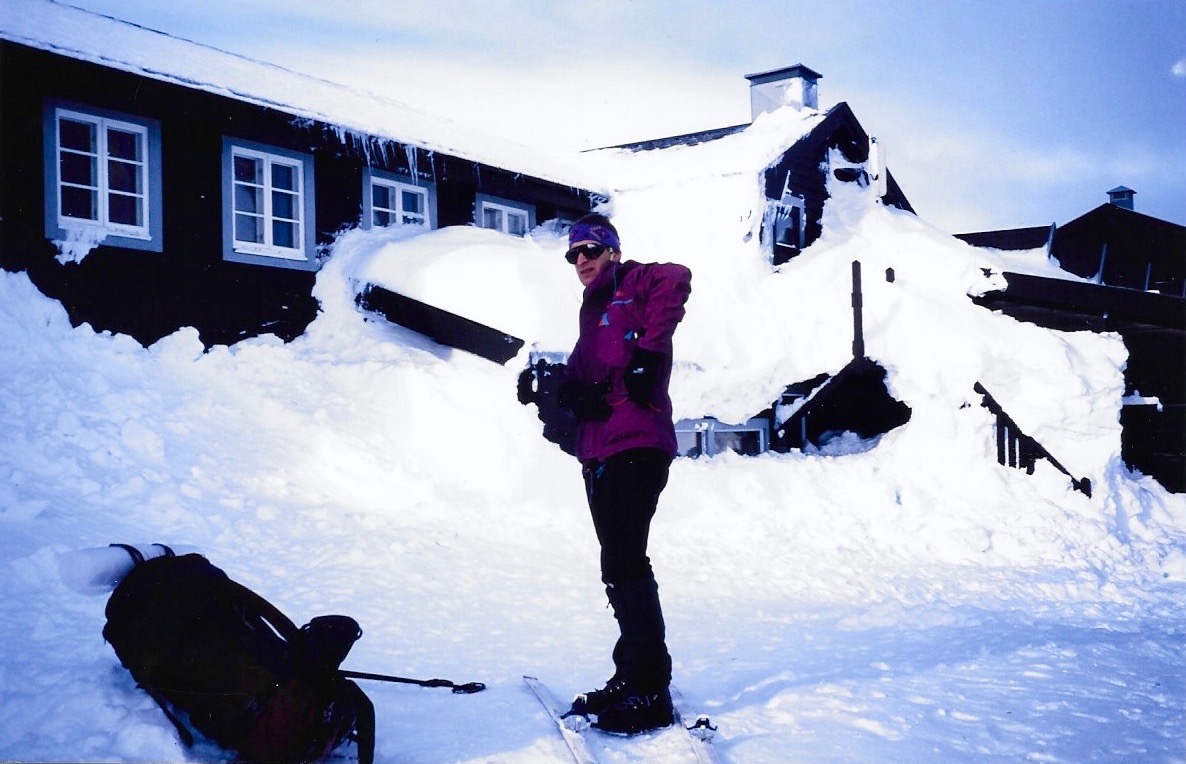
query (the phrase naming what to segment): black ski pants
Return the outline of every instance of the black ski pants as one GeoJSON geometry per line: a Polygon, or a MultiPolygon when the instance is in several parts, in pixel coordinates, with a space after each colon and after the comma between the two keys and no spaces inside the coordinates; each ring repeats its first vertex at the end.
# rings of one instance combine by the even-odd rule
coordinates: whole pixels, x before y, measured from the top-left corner
{"type": "Polygon", "coordinates": [[[612,456],[603,461],[587,463],[583,471],[590,511],[601,550],[601,570],[608,597],[619,625],[620,635],[613,653],[617,676],[644,688],[657,690],[667,687],[671,678],[671,661],[665,642],[665,627],[657,586],[647,552],[650,526],[659,497],[667,482],[671,459],[666,453],[655,449],[633,449],[612,456]]]}

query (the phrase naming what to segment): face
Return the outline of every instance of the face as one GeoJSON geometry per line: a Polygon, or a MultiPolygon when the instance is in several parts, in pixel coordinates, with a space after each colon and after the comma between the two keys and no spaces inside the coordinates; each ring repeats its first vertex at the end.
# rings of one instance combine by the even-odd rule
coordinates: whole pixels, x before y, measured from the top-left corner
{"type": "MultiPolygon", "coordinates": [[[[583,286],[589,286],[598,276],[605,267],[619,259],[620,253],[610,249],[606,249],[595,257],[591,258],[582,252],[578,255],[574,264],[578,278],[583,286]]],[[[586,244],[596,244],[597,242],[590,240],[573,243],[571,249],[578,249],[586,244]]]]}

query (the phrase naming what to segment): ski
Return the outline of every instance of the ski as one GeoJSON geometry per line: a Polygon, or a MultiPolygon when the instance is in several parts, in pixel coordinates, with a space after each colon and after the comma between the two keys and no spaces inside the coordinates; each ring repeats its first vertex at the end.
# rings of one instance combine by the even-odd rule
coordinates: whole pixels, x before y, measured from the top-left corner
{"type": "Polygon", "coordinates": [[[555,696],[545,684],[535,677],[524,675],[524,681],[534,694],[558,728],[576,764],[597,764],[597,760],[582,733],[589,723],[584,717],[572,717],[564,718],[560,705],[555,696]]]}
{"type": "Polygon", "coordinates": [[[671,691],[675,724],[683,730],[687,738],[689,745],[696,757],[698,764],[720,764],[720,760],[712,741],[717,728],[711,724],[709,717],[705,715],[699,715],[691,726],[685,724],[685,704],[681,694],[673,687],[671,691]]]}

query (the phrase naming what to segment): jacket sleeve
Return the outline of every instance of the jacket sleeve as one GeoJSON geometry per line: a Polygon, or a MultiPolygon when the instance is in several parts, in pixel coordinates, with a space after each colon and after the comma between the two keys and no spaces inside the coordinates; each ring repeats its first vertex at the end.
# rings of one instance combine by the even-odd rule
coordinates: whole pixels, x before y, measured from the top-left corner
{"type": "Polygon", "coordinates": [[[642,290],[646,294],[642,336],[637,344],[641,348],[670,356],[672,352],[672,340],[676,327],[685,315],[685,304],[691,292],[691,271],[681,264],[663,263],[648,266],[642,290]]]}

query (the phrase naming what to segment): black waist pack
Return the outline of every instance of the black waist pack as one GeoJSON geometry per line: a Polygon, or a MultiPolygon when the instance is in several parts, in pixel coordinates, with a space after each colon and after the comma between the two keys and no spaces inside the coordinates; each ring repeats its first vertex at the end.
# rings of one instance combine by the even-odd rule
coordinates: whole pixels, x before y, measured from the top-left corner
{"type": "Polygon", "coordinates": [[[234,752],[240,762],[316,762],[350,740],[357,744],[359,764],[372,764],[375,728],[373,704],[356,684],[341,675],[338,668],[362,632],[355,620],[346,616],[320,616],[301,628],[256,593],[235,582],[200,554],[168,555],[147,560],[140,559],[109,597],[103,636],[140,687],[158,703],[187,746],[193,745],[197,733],[234,752]]]}

